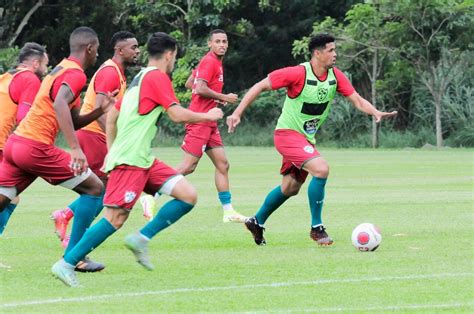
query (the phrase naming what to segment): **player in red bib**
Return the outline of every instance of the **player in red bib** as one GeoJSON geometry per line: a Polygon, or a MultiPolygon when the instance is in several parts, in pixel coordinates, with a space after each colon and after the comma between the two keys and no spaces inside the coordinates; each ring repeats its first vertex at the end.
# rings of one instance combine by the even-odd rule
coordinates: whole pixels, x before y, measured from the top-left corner
{"type": "MultiPolygon", "coordinates": [[[[38,91],[41,84],[41,79],[47,72],[47,67],[49,60],[45,48],[37,43],[29,42],[21,48],[18,59],[19,64],[15,68],[0,76],[0,163],[3,158],[3,151],[5,143],[16,125],[23,119],[30,108],[38,91]]],[[[19,201],[17,196],[0,214],[0,235],[3,233],[8,221],[19,201]]]]}
{"type": "MultiPolygon", "coordinates": [[[[4,158],[0,166],[0,211],[4,210],[13,199],[27,188],[37,177],[41,177],[52,185],[59,185],[72,190],[79,194],[78,203],[70,240],[66,252],[72,249],[80,239],[93,220],[96,213],[102,205],[103,182],[88,168],[87,160],[79,145],[74,129],[80,128],[97,119],[115,101],[110,95],[102,106],[85,115],[79,115],[80,105],[79,96],[86,82],[86,77],[84,70],[95,63],[99,41],[96,32],[88,27],[79,27],[72,32],[69,39],[70,47],[70,56],[59,63],[43,80],[30,111],[7,141],[4,150],[4,158]],[[69,153],[53,145],[56,137],[61,130],[70,148],[69,153]]],[[[87,265],[93,265],[89,270],[98,271],[105,267],[84,257],[80,266],[87,265]]]]}
{"type": "MultiPolygon", "coordinates": [[[[134,34],[126,31],[121,31],[112,35],[111,44],[114,50],[114,54],[112,58],[103,63],[94,75],[90,82],[84,98],[84,102],[81,109],[81,113],[85,114],[102,105],[106,100],[107,95],[115,91],[119,91],[115,99],[121,98],[125,92],[126,84],[125,70],[130,66],[137,64],[140,51],[134,34]]],[[[90,168],[102,181],[106,186],[107,176],[101,171],[107,151],[105,128],[105,123],[106,115],[103,115],[95,121],[75,132],[80,145],[86,157],[90,168]]],[[[74,215],[75,208],[78,204],[74,201],[67,208],[55,211],[51,216],[55,224],[55,231],[62,243],[63,247],[67,247],[69,236],[66,236],[67,227],[70,220],[74,215]]]]}
{"type": "Polygon", "coordinates": [[[311,60],[298,66],[280,69],[270,73],[268,77],[257,83],[248,91],[235,111],[227,118],[228,130],[232,133],[240,122],[240,118],[244,111],[258,96],[263,91],[287,88],[287,96],[274,133],[274,142],[276,148],[283,158],[282,165],[280,172],[283,176],[282,183],[269,193],[257,213],[245,222],[246,227],[251,232],[256,245],[265,245],[266,241],[263,236],[264,224],[268,217],[290,197],[296,195],[305,181],[308,173],[312,176],[308,189],[308,198],[311,215],[311,224],[310,237],[319,245],[325,246],[332,245],[333,241],[326,232],[322,220],[322,209],[324,200],[326,180],[329,174],[329,165],[321,156],[315,146],[315,137],[318,129],[328,116],[330,107],[336,92],[344,96],[359,110],[375,117],[377,122],[385,118],[394,116],[397,112],[381,112],[356,92],[345,75],[338,69],[334,67],[336,59],[336,49],[334,37],[326,34],[320,34],[311,38],[308,49],[311,55],[311,60]]]}
{"type": "MultiPolygon", "coordinates": [[[[215,167],[215,184],[218,192],[218,196],[223,208],[223,222],[244,222],[246,217],[235,211],[232,205],[228,174],[229,167],[229,163],[225,154],[224,148],[218,127],[217,122],[206,122],[204,123],[189,123],[185,125],[186,131],[183,143],[181,147],[184,152],[184,157],[182,163],[177,167],[177,171],[185,175],[192,173],[196,168],[204,152],[208,155],[215,167]]],[[[192,97],[189,109],[195,112],[206,112],[220,104],[234,103],[238,100],[238,96],[232,93],[226,94],[222,93],[224,82],[224,75],[222,61],[228,48],[228,41],[226,33],[222,30],[217,29],[210,32],[208,43],[210,50],[202,59],[186,84],[188,87],[193,80],[192,89],[192,97]]]]}

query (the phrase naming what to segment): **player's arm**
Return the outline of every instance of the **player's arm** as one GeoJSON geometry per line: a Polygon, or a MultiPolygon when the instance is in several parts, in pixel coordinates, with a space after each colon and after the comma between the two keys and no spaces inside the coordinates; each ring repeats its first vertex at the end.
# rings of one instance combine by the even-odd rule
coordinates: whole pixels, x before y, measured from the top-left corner
{"type": "Polygon", "coordinates": [[[119,110],[115,107],[117,106],[112,106],[112,107],[106,115],[104,115],[106,118],[106,135],[107,147],[109,151],[116,137],[117,133],[117,125],[116,125],[119,115],[119,110]]]}
{"type": "Polygon", "coordinates": [[[395,116],[397,113],[397,111],[387,112],[382,112],[378,110],[368,101],[361,96],[356,92],[355,92],[351,94],[352,95],[346,97],[353,105],[355,107],[360,111],[366,113],[366,114],[374,116],[377,123],[381,121],[383,119],[389,117],[395,116]]]}
{"type": "Polygon", "coordinates": [[[256,98],[264,91],[271,90],[272,88],[270,80],[267,76],[266,78],[255,84],[250,88],[244,96],[240,103],[231,115],[227,117],[228,133],[232,133],[240,122],[243,113],[249,105],[253,103],[256,98]]]}
{"type": "Polygon", "coordinates": [[[192,72],[185,83],[185,88],[188,89],[192,89],[193,83],[195,78],[194,76],[194,72],[192,72]]]}
{"type": "Polygon", "coordinates": [[[106,95],[102,94],[101,101],[99,104],[100,106],[96,105],[94,109],[86,114],[80,115],[80,109],[76,107],[71,110],[71,115],[74,123],[74,127],[76,130],[81,128],[100,118],[105,113],[106,113],[115,102],[114,96],[118,94],[118,90],[115,91],[106,95]]]}
{"type": "Polygon", "coordinates": [[[53,104],[57,119],[60,129],[63,133],[66,140],[71,149],[71,167],[75,175],[80,174],[86,170],[88,166],[86,158],[80,147],[79,143],[75,134],[73,121],[69,107],[69,104],[74,101],[74,95],[68,86],[63,84],[59,89],[53,104]]]}
{"type": "Polygon", "coordinates": [[[216,92],[209,88],[207,83],[205,80],[201,79],[198,78],[196,84],[195,92],[202,97],[214,99],[225,104],[228,103],[236,103],[238,99],[238,95],[233,93],[225,94],[220,93],[216,92]]]}
{"type": "Polygon", "coordinates": [[[171,120],[176,123],[194,123],[203,122],[216,121],[222,118],[223,114],[222,110],[218,108],[214,108],[205,113],[194,112],[185,108],[178,104],[176,104],[171,106],[166,110],[171,120]]]}

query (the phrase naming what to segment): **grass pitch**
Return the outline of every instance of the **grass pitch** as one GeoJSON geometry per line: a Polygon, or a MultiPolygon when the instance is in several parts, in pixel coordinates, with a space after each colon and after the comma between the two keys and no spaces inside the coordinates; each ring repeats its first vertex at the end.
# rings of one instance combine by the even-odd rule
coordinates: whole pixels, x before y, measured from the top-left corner
{"type": "MultiPolygon", "coordinates": [[[[204,157],[196,172],[187,178],[198,188],[199,200],[194,210],[180,221],[154,238],[150,245],[151,257],[157,269],[151,272],[143,269],[123,246],[123,237],[145,224],[140,206],[136,206],[125,226],[91,254],[92,258],[108,265],[102,273],[77,275],[84,288],[70,289],[51,276],[50,267],[63,254],[49,218],[50,211],[63,207],[75,198],[74,193],[60,187],[52,187],[40,180],[21,195],[22,199],[0,242],[0,313],[20,312],[78,313],[143,312],[381,312],[389,311],[416,312],[470,312],[474,311],[473,264],[473,151],[456,149],[437,151],[405,150],[321,150],[332,168],[327,186],[323,220],[337,245],[326,248],[317,247],[309,238],[310,220],[305,184],[299,195],[290,199],[270,217],[266,224],[267,247],[257,247],[242,224],[224,224],[213,180],[213,167],[204,157]],[[350,239],[352,229],[361,222],[371,222],[381,227],[383,242],[376,252],[362,253],[352,247],[350,239]]],[[[227,152],[231,165],[231,188],[234,205],[242,214],[253,215],[268,192],[280,182],[279,170],[280,157],[273,148],[231,148],[227,152]]],[[[171,165],[178,165],[182,155],[178,148],[165,148],[156,150],[157,156],[171,165]]],[[[160,205],[170,198],[162,196],[160,205]]]]}

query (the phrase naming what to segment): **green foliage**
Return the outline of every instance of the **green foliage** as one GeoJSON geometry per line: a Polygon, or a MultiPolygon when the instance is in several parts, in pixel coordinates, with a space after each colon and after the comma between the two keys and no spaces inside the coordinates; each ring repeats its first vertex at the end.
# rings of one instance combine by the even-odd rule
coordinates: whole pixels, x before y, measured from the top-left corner
{"type": "Polygon", "coordinates": [[[12,68],[16,66],[19,51],[18,47],[12,47],[8,48],[0,48],[0,73],[3,73],[12,68]]]}

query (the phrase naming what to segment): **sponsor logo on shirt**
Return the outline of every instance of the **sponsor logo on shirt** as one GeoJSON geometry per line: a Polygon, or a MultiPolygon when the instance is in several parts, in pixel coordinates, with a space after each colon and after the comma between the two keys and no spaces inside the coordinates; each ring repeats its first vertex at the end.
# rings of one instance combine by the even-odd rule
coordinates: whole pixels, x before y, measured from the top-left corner
{"type": "Polygon", "coordinates": [[[316,119],[312,119],[314,120],[309,120],[304,123],[303,127],[304,131],[308,134],[315,134],[317,130],[318,121],[320,120],[316,119]]]}
{"type": "Polygon", "coordinates": [[[303,148],[306,153],[312,154],[314,151],[314,147],[310,145],[308,145],[303,148]]]}

